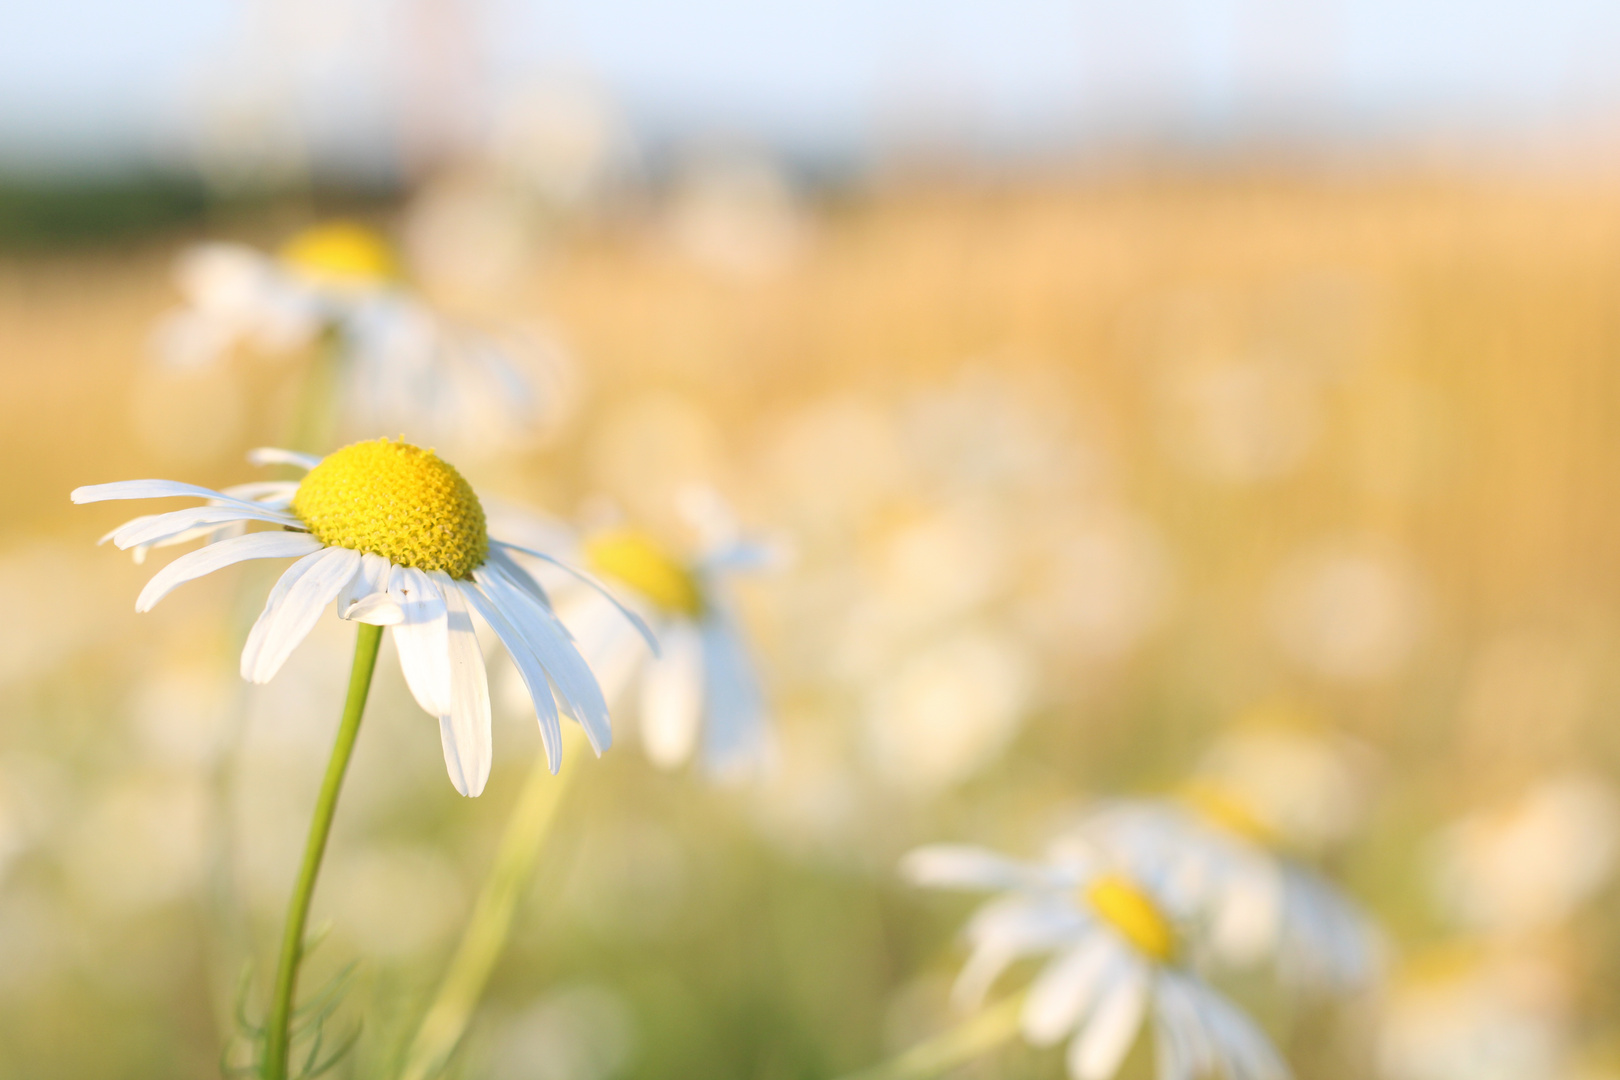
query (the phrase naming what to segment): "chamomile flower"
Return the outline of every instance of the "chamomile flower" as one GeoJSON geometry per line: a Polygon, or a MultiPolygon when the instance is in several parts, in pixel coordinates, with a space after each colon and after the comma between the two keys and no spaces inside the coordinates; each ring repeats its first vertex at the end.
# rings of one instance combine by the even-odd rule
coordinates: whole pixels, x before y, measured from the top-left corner
{"type": "Polygon", "coordinates": [[[185,252],[175,275],[185,303],[164,316],[154,331],[154,351],[161,361],[179,369],[215,365],[239,345],[268,354],[291,352],[327,337],[335,346],[336,384],[345,429],[365,431],[403,427],[440,442],[473,439],[485,446],[529,438],[555,402],[546,400],[538,377],[554,375],[561,359],[554,349],[534,347],[523,350],[544,364],[521,363],[508,345],[439,316],[407,288],[398,257],[382,237],[357,223],[333,222],[298,233],[275,256],[235,243],[204,243],[185,252]]]}
{"type": "Polygon", "coordinates": [[[902,871],[916,884],[1002,893],[974,914],[966,930],[973,951],[956,985],[957,998],[963,1004],[977,1003],[1007,966],[1025,957],[1051,956],[1030,986],[1020,1012],[1022,1034],[1031,1044],[1047,1047],[1068,1038],[1067,1067],[1074,1080],[1106,1080],[1116,1075],[1151,1013],[1157,1074],[1163,1080],[1181,1080],[1218,1074],[1235,1080],[1285,1078],[1289,1072],[1260,1028],[1190,969],[1182,915],[1187,901],[1174,881],[1159,876],[1138,853],[1070,839],[1039,864],[1021,863],[975,847],[940,845],[913,850],[903,862],[902,871]]]}
{"type": "Polygon", "coordinates": [[[1107,804],[1089,815],[1082,828],[1143,852],[1186,892],[1192,912],[1206,925],[1210,948],[1218,958],[1235,966],[1248,966],[1268,957],[1275,961],[1280,976],[1289,984],[1346,993],[1366,985],[1374,974],[1378,952],[1375,930],[1358,908],[1318,873],[1278,849],[1268,835],[1253,829],[1252,821],[1232,814],[1230,806],[1187,800],[1123,800],[1107,804]]]}
{"type": "Polygon", "coordinates": [[[504,644],[528,687],[552,771],[559,769],[561,754],[559,702],[583,728],[598,755],[612,743],[608,711],[598,683],[555,615],[543,590],[512,558],[512,547],[489,537],[481,502],[466,480],[434,452],[383,438],[351,445],[321,458],[279,450],[255,451],[255,462],[291,464],[307,470],[301,481],[259,483],[222,492],[167,480],[136,480],[77,488],[73,502],[176,497],[201,498],[203,505],[136,518],[103,537],[140,556],[152,548],[203,538],[206,546],[178,557],[153,576],[137,598],[136,611],[147,611],[177,586],[239,561],[266,558],[296,558],[274,586],[241,654],[242,677],[259,684],[271,679],[331,603],[340,618],[390,627],[408,687],[421,707],[437,718],[450,781],[462,795],[479,795],[489,775],[492,747],[490,704],[483,659],[472,618],[475,613],[504,644]],[[255,522],[275,527],[272,531],[244,531],[255,522]]]}
{"type": "Polygon", "coordinates": [[[1610,782],[1588,773],[1572,772],[1546,778],[1506,806],[1471,814],[1446,829],[1435,842],[1435,880],[1441,901],[1454,922],[1466,929],[1512,938],[1548,930],[1574,914],[1609,882],[1620,854],[1620,797],[1610,782]]]}
{"type": "Polygon", "coordinates": [[[609,586],[652,628],[659,644],[659,655],[652,655],[603,594],[578,582],[558,584],[558,612],[599,675],[609,702],[634,692],[643,746],[652,763],[674,769],[696,758],[714,775],[734,775],[765,764],[772,753],[769,720],[759,678],[728,590],[732,575],[766,569],[780,558],[774,546],[745,538],[728,510],[712,492],[688,492],[682,504],[701,536],[697,555],[686,559],[641,530],[614,528],[589,533],[578,546],[577,561],[609,586]]]}

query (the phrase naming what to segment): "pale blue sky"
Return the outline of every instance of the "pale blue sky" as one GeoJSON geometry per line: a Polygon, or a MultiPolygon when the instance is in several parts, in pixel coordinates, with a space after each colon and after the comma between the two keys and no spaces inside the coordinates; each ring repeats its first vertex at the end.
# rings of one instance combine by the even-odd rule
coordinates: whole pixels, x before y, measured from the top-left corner
{"type": "Polygon", "coordinates": [[[1221,139],[1235,132],[1518,134],[1547,126],[1595,126],[1620,111],[1620,4],[1610,0],[886,0],[690,0],[468,0],[50,0],[0,0],[6,9],[0,44],[0,156],[9,161],[76,158],[184,159],[220,117],[272,111],[322,153],[379,153],[394,140],[403,111],[452,98],[467,115],[488,116],[542,79],[563,75],[600,88],[642,134],[688,136],[717,131],[811,153],[849,154],[919,131],[1011,148],[1105,136],[1221,139]]]}

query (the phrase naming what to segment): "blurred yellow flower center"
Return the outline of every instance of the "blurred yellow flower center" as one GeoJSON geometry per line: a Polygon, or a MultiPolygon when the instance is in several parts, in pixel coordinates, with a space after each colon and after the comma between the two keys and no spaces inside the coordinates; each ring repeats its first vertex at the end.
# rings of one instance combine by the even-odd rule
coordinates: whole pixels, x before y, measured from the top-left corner
{"type": "Polygon", "coordinates": [[[594,572],[622,582],[668,613],[697,617],[703,609],[702,595],[694,576],[654,541],[641,533],[627,530],[619,530],[599,534],[587,540],[584,546],[587,562],[594,572]]]}
{"type": "Polygon", "coordinates": [[[335,221],[306,229],[290,239],[281,250],[281,258],[304,277],[322,284],[344,286],[384,284],[399,277],[398,262],[392,249],[385,239],[373,230],[354,222],[335,221]]]}
{"type": "Polygon", "coordinates": [[[431,451],[387,438],[353,444],[327,456],[303,478],[290,507],[322,544],[382,555],[398,565],[448,573],[452,578],[465,578],[485,560],[489,548],[485,516],[476,494],[458,471],[431,451]]]}
{"type": "Polygon", "coordinates": [[[1219,827],[1265,847],[1277,846],[1278,838],[1274,829],[1256,814],[1249,803],[1226,787],[1205,781],[1191,781],[1181,791],[1182,801],[1202,817],[1219,827]]]}
{"type": "Polygon", "coordinates": [[[1155,903],[1142,891],[1122,875],[1106,874],[1095,879],[1084,889],[1084,900],[1096,914],[1143,954],[1157,962],[1166,962],[1174,958],[1177,943],[1174,928],[1155,903]]]}

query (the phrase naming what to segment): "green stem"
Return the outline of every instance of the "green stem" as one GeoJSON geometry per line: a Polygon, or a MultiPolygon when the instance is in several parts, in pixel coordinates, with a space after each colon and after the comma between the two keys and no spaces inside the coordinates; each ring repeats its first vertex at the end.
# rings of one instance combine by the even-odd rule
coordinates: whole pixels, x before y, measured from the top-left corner
{"type": "MultiPolygon", "coordinates": [[[[440,1074],[459,1043],[478,1004],[491,973],[505,947],[518,903],[573,776],[581,771],[578,762],[552,777],[543,755],[537,759],[505,829],[490,872],[479,895],[459,945],[406,1054],[401,1080],[427,1080],[440,1074]]],[[[564,725],[564,757],[570,757],[582,751],[586,739],[576,724],[564,725]]]]}
{"type": "Polygon", "coordinates": [[[338,412],[336,397],[339,391],[340,369],[345,360],[343,336],[336,328],[328,328],[322,334],[304,371],[291,424],[288,446],[292,449],[323,455],[329,451],[338,412]]]}
{"type": "Polygon", "coordinates": [[[360,624],[347,697],[337,737],[319,793],[298,877],[290,900],[266,1030],[266,1047],[262,1073],[265,1080],[287,1080],[290,1043],[290,1025],[306,926],[315,883],[329,837],[338,797],[359,729],[381,641],[382,627],[360,624]]]}
{"type": "Polygon", "coordinates": [[[1017,1034],[1024,994],[1020,993],[1000,1001],[961,1024],[945,1031],[876,1066],[845,1076],[840,1080],[923,1080],[940,1075],[992,1049],[1017,1034]]]}

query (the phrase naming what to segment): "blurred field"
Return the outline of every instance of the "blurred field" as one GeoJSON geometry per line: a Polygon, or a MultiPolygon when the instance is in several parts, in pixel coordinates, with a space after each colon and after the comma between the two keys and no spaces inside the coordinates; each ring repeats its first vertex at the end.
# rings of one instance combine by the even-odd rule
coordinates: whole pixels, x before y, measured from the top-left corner
{"type": "MultiPolygon", "coordinates": [[[[896,181],[722,223],[729,256],[693,243],[665,208],[559,228],[511,286],[443,297],[476,317],[543,318],[575,357],[576,408],[553,442],[518,458],[465,465],[476,485],[571,516],[600,495],[678,539],[670,492],[695,479],[725,491],[747,521],[791,538],[798,562],[745,596],[781,725],[783,776],[762,789],[714,790],[651,770],[627,744],[580,776],[464,1062],[465,1075],[575,1080],[660,1076],[827,1077],[869,1063],[939,1025],[962,905],[906,891],[892,874],[898,853],[924,840],[971,839],[1029,852],[1061,811],[1088,794],[1162,790],[1174,784],[1222,728],[1254,705],[1284,697],[1368,745],[1376,779],[1365,827],[1330,864],[1401,946],[1417,949],[1448,935],[1429,894],[1426,837],[1448,819],[1573,765],[1615,774],[1620,587],[1620,192],[1601,180],[1413,174],[1289,177],[1258,172],[963,184],[896,181]]],[[[0,265],[0,439],[9,464],[0,589],[11,601],[0,658],[0,1076],[212,1076],[240,959],[268,952],[338,701],[352,630],[329,620],[271,687],[236,685],[231,579],[197,583],[138,620],[129,609],[145,573],[93,542],[119,511],[68,506],[72,486],[150,474],[218,485],[250,478],[241,452],[280,437],[290,408],[281,361],[245,359],[227,373],[161,375],[141,359],[152,318],[169,304],[177,236],[136,247],[12,258],[0,265]]],[[[319,963],[364,960],[348,1009],[368,1017],[354,1075],[379,1075],[455,933],[537,741],[529,723],[498,717],[496,774],[482,800],[460,801],[444,782],[433,737],[385,661],[316,912],[336,921],[319,963]]],[[[1307,1077],[1368,1077],[1372,1002],[1321,1010],[1238,984],[1307,1077]]],[[[1575,986],[1568,1009],[1586,1042],[1620,1037],[1620,1004],[1595,976],[1620,964],[1620,924],[1601,897],[1548,946],[1575,986]]],[[[968,1074],[1056,1076],[1057,1059],[1016,1050],[968,1074]]],[[[235,234],[273,244],[271,222],[244,222],[235,234]]]]}

